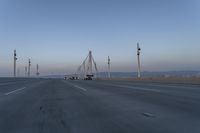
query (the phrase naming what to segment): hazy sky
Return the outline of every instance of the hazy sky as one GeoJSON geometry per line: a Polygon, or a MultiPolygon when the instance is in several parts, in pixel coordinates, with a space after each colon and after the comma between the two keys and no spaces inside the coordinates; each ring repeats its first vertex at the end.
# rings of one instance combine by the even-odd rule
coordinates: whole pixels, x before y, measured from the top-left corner
{"type": "Polygon", "coordinates": [[[18,68],[22,76],[24,73],[24,68],[27,64],[28,58],[32,58],[32,71],[35,75],[35,67],[38,62],[42,75],[51,74],[57,74],[70,73],[74,72],[86,56],[89,50],[92,50],[100,71],[106,71],[106,63],[108,54],[111,58],[112,64],[112,71],[123,71],[127,72],[136,71],[136,43],[139,41],[142,49],[141,59],[143,71],[158,71],[181,70],[200,70],[200,0],[0,0],[0,76],[11,76],[13,69],[13,50],[16,49],[18,57],[18,68]]]}

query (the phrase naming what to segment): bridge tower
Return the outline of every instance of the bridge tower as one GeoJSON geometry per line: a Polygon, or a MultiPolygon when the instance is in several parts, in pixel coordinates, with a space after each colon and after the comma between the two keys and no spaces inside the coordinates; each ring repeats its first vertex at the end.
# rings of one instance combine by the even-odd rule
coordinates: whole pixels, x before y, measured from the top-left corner
{"type": "Polygon", "coordinates": [[[89,51],[89,55],[88,64],[86,77],[89,79],[91,79],[94,75],[93,76],[92,66],[93,62],[92,64],[92,57],[93,59],[92,55],[92,51],[89,51]]]}
{"type": "Polygon", "coordinates": [[[85,80],[92,80],[93,77],[97,77],[98,69],[97,70],[97,65],[93,57],[92,52],[93,51],[89,51],[89,53],[85,60],[83,62],[78,68],[77,73],[79,73],[80,77],[82,75],[85,80]],[[93,73],[93,69],[95,70],[93,73]]]}

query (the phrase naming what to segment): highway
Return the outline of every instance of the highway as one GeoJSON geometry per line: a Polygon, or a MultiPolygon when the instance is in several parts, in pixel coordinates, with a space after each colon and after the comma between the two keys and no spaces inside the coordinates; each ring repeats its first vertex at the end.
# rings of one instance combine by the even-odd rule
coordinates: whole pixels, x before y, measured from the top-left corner
{"type": "Polygon", "coordinates": [[[172,84],[123,81],[102,81],[98,80],[92,81],[81,81],[83,80],[72,81],[57,79],[22,79],[0,78],[0,133],[200,133],[200,85],[191,84],[172,84]]]}

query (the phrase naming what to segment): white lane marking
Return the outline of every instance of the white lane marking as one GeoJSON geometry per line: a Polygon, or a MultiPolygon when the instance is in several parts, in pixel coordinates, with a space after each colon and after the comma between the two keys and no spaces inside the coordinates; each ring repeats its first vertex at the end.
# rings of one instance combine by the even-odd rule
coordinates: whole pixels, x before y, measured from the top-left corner
{"type": "Polygon", "coordinates": [[[73,85],[74,87],[79,89],[83,91],[87,91],[88,90],[84,88],[76,85],[73,85]]]}
{"type": "Polygon", "coordinates": [[[119,85],[115,85],[113,86],[124,88],[134,89],[147,91],[160,92],[162,91],[156,89],[152,89],[140,87],[129,86],[119,85]]]}
{"type": "Polygon", "coordinates": [[[158,93],[162,92],[162,91],[155,89],[146,88],[133,86],[120,85],[106,84],[102,84],[105,85],[117,87],[123,88],[134,89],[147,91],[160,92],[158,93]]]}
{"type": "Polygon", "coordinates": [[[5,95],[9,95],[18,91],[20,91],[26,89],[26,87],[22,87],[24,88],[17,89],[13,91],[3,94],[5,95]]]}
{"type": "Polygon", "coordinates": [[[77,85],[75,85],[71,83],[64,81],[63,82],[72,86],[86,92],[88,90],[84,88],[77,85]]]}
{"type": "Polygon", "coordinates": [[[155,117],[155,115],[151,113],[145,112],[141,114],[144,116],[147,117],[155,117]]]}

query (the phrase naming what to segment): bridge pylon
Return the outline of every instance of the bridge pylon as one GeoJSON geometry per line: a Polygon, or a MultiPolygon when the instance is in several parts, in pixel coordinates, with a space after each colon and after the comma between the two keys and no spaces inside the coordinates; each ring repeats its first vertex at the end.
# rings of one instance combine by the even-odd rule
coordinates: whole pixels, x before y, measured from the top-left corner
{"type": "Polygon", "coordinates": [[[89,53],[86,58],[83,62],[78,68],[77,73],[79,73],[79,76],[84,79],[87,80],[92,80],[93,78],[97,78],[97,76],[98,70],[97,65],[93,57],[92,52],[93,51],[89,51],[89,53]]]}

